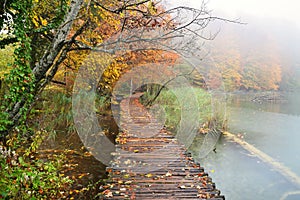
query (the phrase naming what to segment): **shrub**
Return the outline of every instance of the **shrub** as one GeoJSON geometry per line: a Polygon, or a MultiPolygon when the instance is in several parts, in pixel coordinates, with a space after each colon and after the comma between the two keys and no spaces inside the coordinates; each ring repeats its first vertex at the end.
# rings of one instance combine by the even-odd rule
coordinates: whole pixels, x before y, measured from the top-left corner
{"type": "Polygon", "coordinates": [[[0,146],[0,198],[7,199],[54,199],[66,197],[68,189],[72,182],[68,177],[64,177],[64,175],[57,173],[63,164],[63,157],[57,157],[56,160],[48,161],[44,161],[37,159],[34,155],[35,151],[43,139],[42,136],[46,133],[38,132],[34,140],[21,156],[20,154],[10,148],[4,146],[0,146]]]}

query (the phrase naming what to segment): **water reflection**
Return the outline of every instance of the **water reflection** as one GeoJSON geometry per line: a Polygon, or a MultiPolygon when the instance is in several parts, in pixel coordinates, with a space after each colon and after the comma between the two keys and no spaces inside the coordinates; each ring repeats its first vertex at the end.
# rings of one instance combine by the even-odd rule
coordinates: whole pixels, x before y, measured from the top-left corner
{"type": "MultiPolygon", "coordinates": [[[[229,105],[230,119],[229,124],[231,132],[238,133],[244,135],[244,140],[281,162],[294,172],[300,176],[300,148],[298,144],[300,137],[300,116],[299,118],[300,111],[298,103],[300,99],[298,94],[287,94],[288,101],[273,103],[257,103],[237,98],[232,101],[229,105]]],[[[208,157],[199,160],[211,176],[218,187],[226,197],[226,199],[234,200],[247,199],[251,200],[282,199],[286,200],[295,199],[300,199],[299,186],[294,185],[280,174],[273,170],[270,165],[264,163],[257,158],[252,156],[240,146],[223,138],[217,144],[217,153],[210,153],[208,157]]],[[[200,136],[192,147],[192,151],[196,153],[202,141],[200,136]]]]}

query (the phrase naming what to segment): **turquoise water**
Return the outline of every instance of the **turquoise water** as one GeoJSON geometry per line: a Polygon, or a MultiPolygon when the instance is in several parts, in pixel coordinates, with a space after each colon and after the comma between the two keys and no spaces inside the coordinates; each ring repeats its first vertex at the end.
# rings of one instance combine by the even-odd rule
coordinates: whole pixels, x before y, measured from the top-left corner
{"type": "MultiPolygon", "coordinates": [[[[300,95],[296,94],[285,94],[287,101],[273,103],[267,102],[261,103],[257,103],[249,101],[239,101],[240,97],[236,97],[232,102],[228,103],[227,108],[229,115],[229,126],[230,132],[243,135],[243,139],[265,153],[286,166],[300,177],[300,105],[300,95]]],[[[277,172],[269,165],[254,157],[241,147],[234,143],[223,138],[221,138],[217,145],[217,153],[212,152],[206,158],[198,160],[208,172],[217,186],[226,197],[226,199],[233,200],[284,200],[300,199],[300,186],[294,184],[277,172]],[[296,194],[287,195],[292,192],[296,194]]],[[[197,148],[192,151],[198,152],[197,148]]]]}

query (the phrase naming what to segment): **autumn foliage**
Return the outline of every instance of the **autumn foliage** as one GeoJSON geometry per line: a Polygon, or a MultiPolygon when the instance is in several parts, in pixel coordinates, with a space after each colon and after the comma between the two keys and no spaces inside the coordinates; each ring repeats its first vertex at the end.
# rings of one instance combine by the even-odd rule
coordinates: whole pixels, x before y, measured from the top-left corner
{"type": "Polygon", "coordinates": [[[256,91],[261,90],[278,90],[280,85],[282,73],[282,65],[280,62],[280,56],[277,50],[275,41],[266,41],[266,45],[259,44],[254,48],[242,51],[241,50],[241,42],[233,32],[230,36],[227,36],[219,40],[216,45],[212,47],[211,57],[213,57],[213,61],[215,66],[211,68],[207,76],[206,82],[210,89],[218,89],[221,87],[227,91],[245,90],[247,91],[252,90],[256,91]],[[259,47],[260,51],[255,50],[259,47]]]}
{"type": "MultiPolygon", "coordinates": [[[[172,22],[167,24],[168,20],[160,16],[165,10],[160,6],[156,8],[154,4],[138,5],[139,10],[130,10],[126,13],[121,13],[117,15],[104,9],[100,5],[96,3],[87,10],[83,9],[81,12],[86,18],[76,20],[70,33],[70,37],[76,33],[81,28],[83,33],[79,35],[77,39],[80,46],[73,45],[73,50],[68,53],[68,57],[61,65],[53,81],[66,86],[67,90],[71,93],[76,73],[89,54],[91,50],[85,50],[81,45],[92,46],[96,46],[106,41],[111,37],[115,37],[122,29],[135,29],[142,28],[146,30],[153,30],[157,28],[165,27],[166,29],[170,29],[175,26],[172,22]],[[148,13],[152,14],[147,17],[144,16],[148,13]],[[85,26],[90,28],[84,28],[85,26]]],[[[149,63],[155,63],[166,67],[174,64],[179,56],[175,53],[162,50],[129,50],[124,50],[122,54],[112,55],[112,62],[107,66],[103,73],[98,85],[98,90],[102,94],[106,95],[111,93],[116,83],[122,75],[132,68],[149,63]]],[[[116,2],[112,1],[113,2],[106,2],[106,8],[113,9],[116,2]]]]}

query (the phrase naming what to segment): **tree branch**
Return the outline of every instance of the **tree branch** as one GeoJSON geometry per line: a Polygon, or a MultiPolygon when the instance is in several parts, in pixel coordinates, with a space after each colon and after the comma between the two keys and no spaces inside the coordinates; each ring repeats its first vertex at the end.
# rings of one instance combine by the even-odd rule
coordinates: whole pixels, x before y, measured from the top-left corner
{"type": "Polygon", "coordinates": [[[65,86],[66,84],[67,83],[55,80],[51,80],[51,82],[56,84],[63,85],[65,86]]]}
{"type": "MultiPolygon", "coordinates": [[[[145,0],[138,2],[126,5],[125,1],[124,3],[120,8],[113,10],[106,7],[100,3],[94,0],[93,3],[94,3],[98,6],[105,10],[106,11],[117,14],[119,14],[125,10],[127,10],[131,7],[139,7],[137,6],[142,5],[150,1],[151,0],[145,0]]],[[[137,10],[140,11],[142,10],[137,10]]]]}
{"type": "Polygon", "coordinates": [[[182,76],[187,76],[192,74],[195,70],[195,68],[192,68],[194,69],[190,72],[186,74],[182,74],[178,75],[164,83],[160,88],[152,100],[149,100],[146,105],[146,107],[147,107],[151,106],[158,97],[162,91],[167,85],[168,84],[175,79],[182,76]]]}

